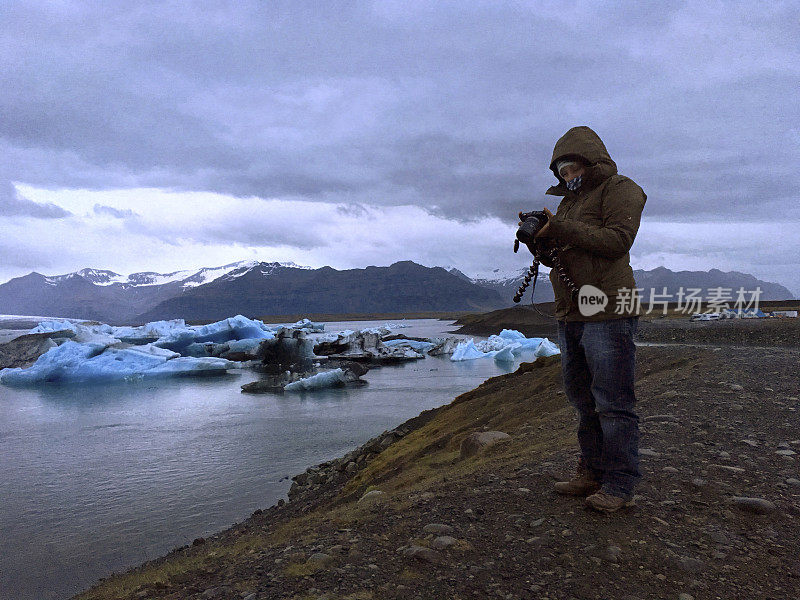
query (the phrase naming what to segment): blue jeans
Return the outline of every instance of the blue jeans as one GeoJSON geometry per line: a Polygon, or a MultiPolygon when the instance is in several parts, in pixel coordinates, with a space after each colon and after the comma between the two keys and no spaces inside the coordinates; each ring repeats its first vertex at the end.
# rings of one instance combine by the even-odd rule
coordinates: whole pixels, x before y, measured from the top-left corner
{"type": "Polygon", "coordinates": [[[633,412],[636,399],[634,390],[635,350],[633,339],[638,327],[638,316],[593,322],[570,322],[558,321],[558,337],[561,354],[562,372],[566,396],[579,415],[578,439],[581,452],[581,463],[593,478],[602,482],[602,492],[627,499],[633,496],[634,489],[640,478],[638,450],[639,437],[638,416],[633,412]]]}

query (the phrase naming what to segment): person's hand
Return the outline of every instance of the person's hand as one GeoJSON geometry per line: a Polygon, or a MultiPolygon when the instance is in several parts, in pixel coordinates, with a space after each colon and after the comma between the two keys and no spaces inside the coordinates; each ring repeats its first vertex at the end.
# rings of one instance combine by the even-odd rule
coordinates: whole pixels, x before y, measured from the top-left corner
{"type": "Polygon", "coordinates": [[[547,215],[548,219],[547,223],[536,233],[534,237],[538,238],[543,236],[549,231],[550,223],[551,218],[552,220],[553,215],[547,207],[543,207],[543,212],[547,215]]]}

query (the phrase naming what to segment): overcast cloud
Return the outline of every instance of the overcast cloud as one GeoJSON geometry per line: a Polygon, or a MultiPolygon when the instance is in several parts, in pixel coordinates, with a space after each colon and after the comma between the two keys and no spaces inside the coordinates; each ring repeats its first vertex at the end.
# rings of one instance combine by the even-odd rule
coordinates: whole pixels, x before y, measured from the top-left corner
{"type": "Polygon", "coordinates": [[[732,268],[782,283],[799,293],[800,181],[794,174],[800,155],[800,48],[797,43],[799,2],[750,3],[502,2],[135,2],[120,2],[5,2],[0,5],[0,219],[4,232],[2,279],[23,274],[32,268],[68,271],[90,266],[124,271],[211,266],[220,260],[254,258],[342,268],[412,259],[460,268],[470,274],[523,266],[528,258],[509,253],[518,210],[558,204],[542,193],[555,181],[547,168],[555,140],[573,125],[588,124],[602,137],[622,173],[635,179],[648,194],[643,225],[632,252],[634,268],[732,268]],[[46,256],[33,239],[56,232],[65,246],[46,256]],[[37,267],[9,257],[41,257],[37,267]],[[464,248],[480,238],[476,252],[464,248]]]}
{"type": "Polygon", "coordinates": [[[28,199],[21,195],[12,183],[7,181],[0,181],[0,218],[14,216],[27,216],[36,219],[56,219],[68,216],[70,213],[57,205],[50,203],[39,204],[28,199]]]}

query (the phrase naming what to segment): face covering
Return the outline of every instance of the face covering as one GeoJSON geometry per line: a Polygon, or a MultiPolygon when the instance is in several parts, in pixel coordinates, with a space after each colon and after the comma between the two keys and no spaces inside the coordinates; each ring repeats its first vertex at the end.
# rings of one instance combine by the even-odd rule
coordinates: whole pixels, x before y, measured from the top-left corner
{"type": "Polygon", "coordinates": [[[575,191],[581,187],[582,181],[582,175],[581,175],[571,180],[566,182],[567,188],[571,191],[575,191]]]}

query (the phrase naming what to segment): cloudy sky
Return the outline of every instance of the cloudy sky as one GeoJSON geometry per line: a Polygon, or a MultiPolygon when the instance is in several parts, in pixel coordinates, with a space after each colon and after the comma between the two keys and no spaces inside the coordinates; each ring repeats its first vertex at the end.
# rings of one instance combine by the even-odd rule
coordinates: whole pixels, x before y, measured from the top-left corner
{"type": "Polygon", "coordinates": [[[170,271],[258,258],[348,269],[409,259],[428,265],[455,266],[470,275],[523,268],[531,257],[511,251],[517,211],[558,206],[544,191],[555,181],[547,167],[555,140],[573,125],[589,125],[603,138],[621,173],[635,179],[648,195],[642,226],[632,250],[633,268],[740,270],[782,284],[800,296],[800,179],[796,173],[800,155],[800,2],[462,2],[217,1],[213,2],[4,0],[0,14],[0,282],[33,270],[54,275],[92,266],[127,273],[141,270],[170,271]]]}

